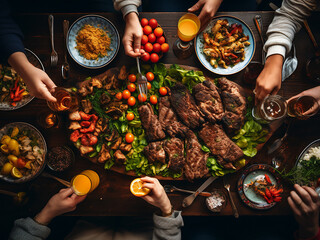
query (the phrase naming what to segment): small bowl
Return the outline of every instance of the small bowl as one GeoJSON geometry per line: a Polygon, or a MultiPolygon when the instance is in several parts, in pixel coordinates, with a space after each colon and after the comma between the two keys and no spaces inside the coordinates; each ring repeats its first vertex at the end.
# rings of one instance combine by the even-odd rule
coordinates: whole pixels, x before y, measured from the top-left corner
{"type": "Polygon", "coordinates": [[[206,205],[209,210],[213,212],[220,212],[225,208],[227,201],[227,197],[224,191],[223,191],[219,189],[213,189],[213,191],[211,193],[212,195],[206,198],[206,205]],[[221,197],[222,201],[222,204],[219,206],[217,206],[213,208],[209,205],[209,199],[214,195],[220,197],[221,197]]]}
{"type": "Polygon", "coordinates": [[[50,149],[47,154],[47,166],[48,166],[50,170],[57,172],[62,172],[67,170],[70,168],[71,168],[75,161],[75,157],[74,153],[69,147],[65,146],[58,146],[50,149]],[[55,164],[57,160],[58,162],[58,164],[62,162],[60,161],[66,158],[62,157],[69,153],[70,159],[65,166],[63,166],[55,164]],[[51,156],[51,154],[56,154],[58,150],[62,152],[62,156],[55,159],[50,159],[54,156],[51,156]]]}

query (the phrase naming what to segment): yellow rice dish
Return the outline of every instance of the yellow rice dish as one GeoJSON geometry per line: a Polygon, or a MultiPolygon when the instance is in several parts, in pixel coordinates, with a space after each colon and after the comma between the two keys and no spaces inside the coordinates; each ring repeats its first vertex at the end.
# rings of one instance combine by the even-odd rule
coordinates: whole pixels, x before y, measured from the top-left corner
{"type": "Polygon", "coordinates": [[[99,28],[86,24],[78,33],[76,40],[77,44],[76,49],[78,49],[81,55],[85,57],[86,59],[91,60],[95,60],[101,57],[107,56],[107,51],[110,50],[110,46],[111,40],[108,36],[106,32],[99,28]]]}

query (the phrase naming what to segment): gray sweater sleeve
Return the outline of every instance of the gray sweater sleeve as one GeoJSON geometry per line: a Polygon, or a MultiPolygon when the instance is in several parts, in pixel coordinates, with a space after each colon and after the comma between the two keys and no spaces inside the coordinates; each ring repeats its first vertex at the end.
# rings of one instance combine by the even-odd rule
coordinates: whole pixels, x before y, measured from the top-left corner
{"type": "Polygon", "coordinates": [[[153,236],[152,240],[180,240],[181,238],[181,227],[184,225],[183,220],[181,215],[181,211],[174,211],[172,215],[169,217],[165,217],[159,216],[155,214],[153,215],[154,227],[153,236]]]}
{"type": "Polygon", "coordinates": [[[136,12],[134,13],[138,14],[138,10],[137,9],[141,4],[141,0],[113,0],[115,10],[119,11],[120,9],[123,15],[123,17],[124,19],[126,15],[131,12],[136,12]]]}
{"type": "Polygon", "coordinates": [[[9,239],[10,240],[42,240],[46,239],[49,235],[51,230],[46,226],[40,224],[36,222],[32,219],[28,217],[29,218],[19,219],[14,222],[14,226],[10,234],[9,239]]]}

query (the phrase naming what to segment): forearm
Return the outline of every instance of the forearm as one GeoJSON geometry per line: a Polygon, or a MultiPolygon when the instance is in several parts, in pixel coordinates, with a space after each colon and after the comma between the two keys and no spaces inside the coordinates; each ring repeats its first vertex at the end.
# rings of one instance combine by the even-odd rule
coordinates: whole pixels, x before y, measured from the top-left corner
{"type": "Polygon", "coordinates": [[[26,56],[23,52],[16,52],[12,54],[11,54],[8,59],[9,64],[21,75],[27,71],[30,66],[33,66],[28,60],[26,56]]]}
{"type": "Polygon", "coordinates": [[[282,55],[278,54],[273,54],[275,55],[272,55],[267,58],[265,63],[265,67],[272,69],[278,70],[282,71],[282,67],[284,59],[282,55]]]}
{"type": "Polygon", "coordinates": [[[42,211],[38,213],[34,218],[34,220],[38,223],[42,225],[47,226],[55,216],[49,212],[45,207],[44,209],[40,210],[42,211]]]}

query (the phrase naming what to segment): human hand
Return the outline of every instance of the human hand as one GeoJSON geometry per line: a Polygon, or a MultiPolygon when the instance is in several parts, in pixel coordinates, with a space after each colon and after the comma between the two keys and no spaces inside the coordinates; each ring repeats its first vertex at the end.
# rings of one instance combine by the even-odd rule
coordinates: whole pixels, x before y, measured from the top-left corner
{"type": "Polygon", "coordinates": [[[138,57],[142,56],[145,52],[145,51],[141,49],[141,40],[143,33],[142,28],[137,15],[135,12],[130,12],[132,13],[127,14],[125,18],[126,23],[125,30],[122,42],[124,46],[125,54],[131,57],[138,57]]]}
{"type": "Polygon", "coordinates": [[[145,196],[142,197],[144,200],[160,209],[164,215],[167,215],[171,213],[172,207],[170,200],[169,200],[167,195],[165,192],[163,187],[158,180],[159,179],[148,177],[144,177],[140,179],[144,182],[143,187],[148,188],[151,190],[149,194],[145,196]]]}
{"type": "Polygon", "coordinates": [[[70,187],[65,189],[62,189],[56,194],[52,197],[50,199],[46,205],[41,211],[41,212],[34,217],[35,221],[43,225],[47,225],[54,217],[58,216],[67,212],[74,211],[76,208],[77,204],[83,201],[84,200],[86,196],[77,196],[70,187]]]}
{"type": "Polygon", "coordinates": [[[28,90],[32,96],[54,102],[57,100],[51,95],[50,90],[56,86],[54,83],[45,72],[38,68],[37,68],[30,63],[24,53],[20,52],[16,52],[11,55],[8,60],[10,64],[22,78],[26,85],[28,90]]]}
{"type": "Polygon", "coordinates": [[[306,186],[301,187],[297,184],[294,185],[295,191],[290,191],[290,195],[288,198],[288,202],[294,214],[296,220],[299,224],[299,238],[303,239],[306,238],[310,238],[314,236],[318,233],[319,229],[319,212],[320,202],[318,194],[311,188],[306,186]]]}
{"type": "Polygon", "coordinates": [[[281,87],[283,58],[281,55],[275,54],[277,55],[272,55],[268,57],[265,63],[265,65],[262,71],[258,77],[256,81],[255,92],[255,103],[256,105],[265,98],[268,94],[272,94],[273,95],[277,93],[281,87]]]}
{"type": "Polygon", "coordinates": [[[198,17],[200,19],[201,25],[201,29],[204,29],[215,14],[220,6],[222,2],[222,0],[199,0],[197,3],[187,10],[190,12],[195,12],[201,9],[201,11],[198,17]]]}

